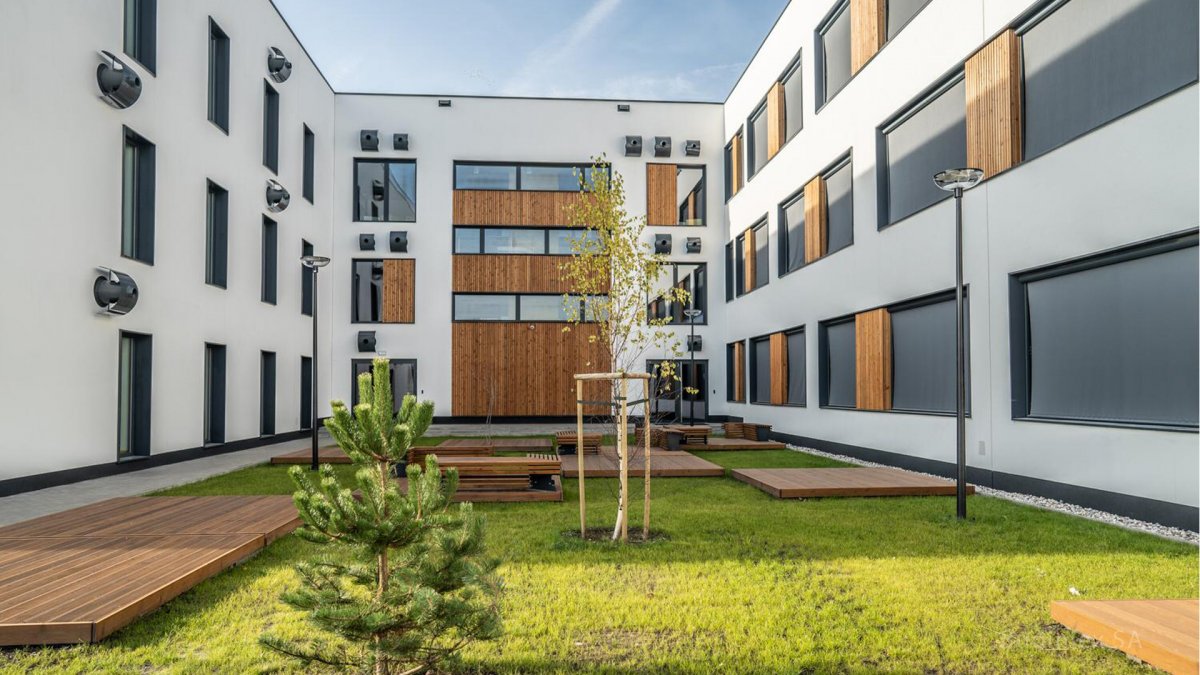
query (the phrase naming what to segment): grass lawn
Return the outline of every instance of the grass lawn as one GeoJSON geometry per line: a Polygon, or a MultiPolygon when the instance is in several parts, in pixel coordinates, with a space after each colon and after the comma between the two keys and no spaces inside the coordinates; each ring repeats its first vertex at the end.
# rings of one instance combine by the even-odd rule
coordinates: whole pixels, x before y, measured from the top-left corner
{"type": "MultiPolygon", "coordinates": [[[[1197,596],[1197,548],[983,496],[970,497],[970,521],[955,521],[953,497],[781,501],[727,477],[654,480],[652,522],[668,538],[628,549],[604,543],[585,543],[563,533],[578,528],[577,481],[566,480],[564,503],[479,505],[488,518],[491,553],[503,560],[505,638],[471,648],[463,655],[466,672],[995,672],[1151,672],[1115,652],[1095,646],[1051,622],[1048,601],[1069,598],[1073,586],[1087,598],[1181,598],[1197,596]]],[[[290,565],[320,550],[289,535],[240,566],[210,580],[96,646],[0,651],[0,672],[294,672],[296,665],[259,648],[255,639],[265,628],[298,635],[309,630],[303,618],[277,601],[278,591],[297,582],[290,565]]],[[[261,465],[161,493],[166,494],[260,494],[292,492],[285,468],[261,465]]],[[[835,462],[790,451],[697,453],[728,468],[834,466],[835,462]]],[[[614,479],[589,479],[589,526],[611,525],[616,497],[614,479]]],[[[641,482],[634,480],[632,523],[641,523],[641,482]]]]}

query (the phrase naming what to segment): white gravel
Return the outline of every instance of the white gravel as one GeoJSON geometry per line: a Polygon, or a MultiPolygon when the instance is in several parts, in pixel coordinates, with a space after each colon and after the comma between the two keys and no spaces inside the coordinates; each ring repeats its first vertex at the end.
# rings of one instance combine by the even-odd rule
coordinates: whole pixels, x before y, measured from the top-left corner
{"type": "MultiPolygon", "coordinates": [[[[1143,532],[1169,539],[1200,546],[1200,533],[1143,521],[1094,509],[1076,505],[1048,498],[1004,491],[975,485],[976,493],[999,498],[1018,503],[1102,522],[1135,531],[1143,532]]],[[[861,466],[897,468],[856,458],[788,444],[790,450],[801,452],[861,466]]],[[[914,471],[909,472],[924,475],[933,475],[914,471]]]]}

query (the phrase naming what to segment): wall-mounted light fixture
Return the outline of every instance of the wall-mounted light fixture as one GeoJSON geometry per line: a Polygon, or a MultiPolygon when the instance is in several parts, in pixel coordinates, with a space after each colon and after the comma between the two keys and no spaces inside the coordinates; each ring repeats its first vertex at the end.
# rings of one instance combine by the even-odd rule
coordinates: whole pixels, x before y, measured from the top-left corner
{"type": "Polygon", "coordinates": [[[128,108],[136,102],[140,96],[142,89],[141,79],[137,72],[110,52],[106,51],[100,51],[101,61],[96,72],[97,84],[103,99],[115,108],[122,109],[128,108]]]}
{"type": "Polygon", "coordinates": [[[272,212],[280,212],[286,209],[290,202],[290,193],[279,183],[272,179],[268,179],[265,196],[268,210],[272,212]]]}
{"type": "Polygon", "coordinates": [[[276,83],[283,83],[290,77],[292,70],[292,64],[285,56],[281,50],[275,47],[270,47],[267,59],[267,69],[270,76],[276,83]]]}
{"type": "Polygon", "coordinates": [[[96,267],[100,274],[94,281],[93,286],[94,299],[100,308],[98,314],[124,315],[133,309],[137,302],[139,294],[136,282],[127,274],[104,267],[96,267]]]}

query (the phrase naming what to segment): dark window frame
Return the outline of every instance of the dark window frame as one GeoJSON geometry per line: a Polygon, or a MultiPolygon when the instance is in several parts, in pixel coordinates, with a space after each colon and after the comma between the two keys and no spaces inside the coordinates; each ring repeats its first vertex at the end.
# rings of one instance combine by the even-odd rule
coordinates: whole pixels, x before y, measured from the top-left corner
{"type": "Polygon", "coordinates": [[[658,393],[659,372],[660,364],[667,362],[673,362],[680,379],[678,396],[673,398],[676,408],[674,421],[662,417],[663,413],[651,413],[653,424],[680,424],[691,418],[685,414],[689,403],[685,398],[687,392],[683,390],[688,386],[684,379],[687,367],[694,361],[697,372],[702,369],[704,373],[704,388],[697,387],[699,396],[697,402],[705,412],[705,416],[696,420],[706,420],[710,418],[709,411],[710,400],[708,388],[711,381],[711,371],[709,367],[709,359],[705,358],[688,359],[685,355],[677,358],[646,359],[646,372],[652,376],[651,383],[654,393],[658,393]]]}
{"type": "Polygon", "coordinates": [[[303,136],[303,166],[302,197],[311,204],[315,204],[315,134],[307,124],[302,124],[303,136]]]}
{"type": "Polygon", "coordinates": [[[356,157],[354,160],[352,176],[353,184],[353,222],[376,223],[417,223],[418,195],[418,181],[417,160],[413,158],[364,158],[356,157]],[[359,194],[359,167],[363,164],[382,164],[384,168],[384,177],[388,175],[390,164],[409,164],[413,166],[413,182],[412,186],[413,212],[413,218],[409,220],[393,220],[389,219],[390,211],[390,201],[387,197],[386,186],[383,201],[383,220],[362,220],[359,208],[360,201],[359,194]]]}
{"type": "MultiPolygon", "coordinates": [[[[315,284],[315,276],[317,272],[301,263],[301,314],[305,316],[313,316],[313,308],[315,284]]],[[[302,252],[302,256],[314,255],[315,249],[313,244],[306,240],[301,239],[302,252]]]]}
{"type": "Polygon", "coordinates": [[[1150,422],[1134,422],[1069,418],[1030,415],[1031,381],[1030,347],[1031,343],[1027,289],[1027,283],[1054,278],[1116,264],[1127,262],[1200,245],[1200,234],[1193,229],[1105,250],[1013,273],[1008,276],[1009,302],[1009,320],[1011,419],[1017,422],[1064,424],[1092,427],[1141,429],[1190,433],[1200,433],[1200,427],[1150,422]]]}
{"type": "Polygon", "coordinates": [[[740,126],[735,133],[731,135],[730,140],[725,144],[723,153],[724,175],[724,200],[727,204],[735,194],[740,192],[745,186],[747,178],[746,174],[745,157],[746,149],[745,144],[746,140],[744,126],[740,126]],[[742,170],[739,175],[740,180],[737,186],[733,185],[733,174],[732,170],[734,161],[733,150],[733,140],[741,136],[742,155],[740,159],[742,170]]]}
{"type": "Polygon", "coordinates": [[[702,196],[698,203],[698,211],[700,223],[692,224],[682,223],[682,219],[673,226],[678,227],[706,227],[708,224],[708,214],[707,203],[708,199],[707,172],[707,164],[687,164],[675,163],[676,171],[684,169],[700,169],[702,173],[699,183],[702,196]]]}
{"type": "Polygon", "coordinates": [[[313,388],[312,356],[300,355],[300,407],[299,426],[301,430],[311,430],[313,413],[312,406],[312,400],[314,395],[313,388]]]}
{"type": "Polygon", "coordinates": [[[124,0],[123,53],[145,68],[151,76],[156,76],[157,18],[157,7],[156,0],[124,0]],[[133,35],[128,30],[132,25],[133,35]]]}
{"type": "Polygon", "coordinates": [[[203,444],[207,446],[225,443],[227,403],[227,346],[223,344],[205,342],[204,383],[205,388],[204,401],[204,413],[203,444]]]}
{"type": "Polygon", "coordinates": [[[121,257],[154,266],[156,182],[156,145],[128,127],[124,125],[122,151],[122,207],[121,230],[121,257]],[[124,155],[128,148],[133,148],[133,175],[129,176],[124,155]],[[131,204],[125,203],[124,194],[131,180],[133,184],[133,199],[131,204]],[[132,229],[131,242],[128,248],[125,243],[127,229],[132,229]]]}
{"type": "Polygon", "coordinates": [[[208,178],[207,183],[206,225],[206,251],[205,284],[227,290],[228,278],[228,190],[208,178]]]}
{"type": "Polygon", "coordinates": [[[350,303],[351,313],[351,324],[382,324],[383,304],[383,268],[385,259],[379,258],[353,258],[350,265],[351,279],[351,299],[350,303]],[[359,263],[371,263],[373,267],[378,264],[380,273],[380,284],[379,319],[363,319],[358,313],[356,277],[357,273],[356,268],[359,263]]]}
{"type": "MultiPolygon", "coordinates": [[[[808,333],[806,329],[806,323],[777,332],[784,334],[785,346],[788,350],[788,359],[790,364],[793,358],[790,348],[790,343],[786,342],[790,336],[797,334],[803,334],[806,348],[804,354],[801,354],[801,359],[804,364],[804,373],[805,381],[803,402],[795,403],[787,401],[781,404],[775,404],[779,407],[784,407],[803,408],[807,407],[808,393],[807,379],[808,375],[807,351],[808,339],[808,333]]],[[[790,371],[783,373],[784,377],[788,378],[788,389],[790,398],[791,386],[790,371]]]]}
{"type": "MultiPolygon", "coordinates": [[[[814,50],[815,54],[814,73],[814,92],[816,104],[815,113],[819,114],[834,97],[848,86],[857,73],[852,71],[846,81],[841,87],[831,93],[828,91],[825,72],[825,37],[836,21],[845,13],[848,21],[853,21],[850,15],[850,0],[837,0],[822,20],[814,30],[814,50]]],[[[848,44],[847,49],[852,51],[852,45],[848,44]]],[[[847,59],[853,58],[847,53],[847,59]]],[[[851,43],[853,40],[853,33],[851,33],[851,43]]]]}
{"type": "Polygon", "coordinates": [[[228,136],[230,125],[229,121],[230,87],[229,69],[230,63],[230,43],[228,35],[224,32],[211,16],[209,16],[208,92],[208,104],[207,119],[228,136]]]}
{"type": "Polygon", "coordinates": [[[782,153],[784,147],[804,129],[803,105],[803,84],[804,80],[803,71],[803,50],[800,48],[776,81],[784,87],[784,138],[777,154],[782,153]],[[800,90],[798,94],[800,99],[799,124],[792,133],[788,133],[788,123],[792,116],[786,103],[788,90],[787,81],[794,76],[799,76],[800,90]]]}
{"type": "MultiPolygon", "coordinates": [[[[351,358],[351,409],[358,404],[358,388],[356,367],[362,365],[372,367],[374,358],[351,358]]],[[[418,359],[414,358],[394,358],[388,357],[389,365],[389,374],[392,367],[398,365],[412,365],[414,389],[413,395],[419,397],[420,393],[419,382],[418,359]]],[[[404,399],[397,400],[393,388],[393,410],[396,410],[404,399]]],[[[372,372],[369,367],[367,372],[372,372]]]]}
{"type": "MultiPolygon", "coordinates": [[[[777,231],[778,247],[776,259],[777,269],[777,277],[781,279],[787,275],[805,268],[809,264],[804,261],[802,255],[800,263],[796,268],[790,270],[790,238],[788,233],[789,223],[786,217],[787,210],[805,198],[805,189],[803,185],[787,196],[777,207],[777,231]]],[[[802,237],[801,245],[805,244],[802,237]]]]}
{"type": "Polygon", "coordinates": [[[278,296],[278,259],[279,237],[278,222],[264,215],[262,219],[261,260],[261,273],[260,300],[265,303],[277,306],[278,296]]]}
{"type": "Polygon", "coordinates": [[[748,390],[746,403],[750,405],[773,405],[771,401],[771,385],[774,375],[770,370],[769,358],[771,333],[747,338],[747,386],[748,390]],[[756,400],[758,385],[758,363],[757,346],[764,341],[767,345],[768,357],[768,386],[766,400],[756,400]]]}
{"type": "Polygon", "coordinates": [[[746,344],[747,340],[743,339],[726,343],[726,403],[744,404],[748,403],[749,395],[747,389],[749,385],[749,378],[746,370],[748,357],[746,344]],[[742,365],[743,379],[743,388],[741,401],[736,398],[738,392],[735,391],[735,362],[734,357],[736,349],[735,344],[743,343],[743,361],[742,365]]]}
{"type": "MultiPolygon", "coordinates": [[[[703,269],[704,293],[702,305],[702,321],[694,322],[696,326],[708,326],[708,287],[709,283],[708,264],[704,262],[680,261],[665,261],[662,266],[671,268],[672,286],[677,287],[679,283],[679,265],[689,265],[703,269]]],[[[681,327],[689,327],[693,324],[687,320],[687,317],[682,315],[681,308],[681,321],[677,323],[672,320],[666,325],[681,327]]],[[[689,301],[687,308],[695,308],[696,304],[694,296],[689,301]]],[[[647,306],[661,296],[651,297],[647,294],[647,306]]],[[[648,320],[650,319],[648,311],[648,320]]]]}
{"type": "MultiPolygon", "coordinates": [[[[779,243],[779,250],[777,254],[777,276],[780,278],[799,271],[854,245],[854,223],[852,214],[850,243],[840,248],[830,251],[810,262],[801,261],[800,265],[794,269],[788,270],[788,238],[785,215],[785,210],[797,201],[804,198],[804,187],[811,179],[789,194],[777,207],[777,239],[779,243]]],[[[853,153],[852,149],[841,155],[812,178],[821,177],[826,179],[831,175],[850,166],[851,176],[851,188],[849,196],[853,215],[854,184],[853,167],[853,153]]],[[[826,215],[828,220],[828,202],[826,208],[826,215]]]]}
{"type": "Polygon", "coordinates": [[[583,227],[551,227],[518,225],[514,226],[504,225],[454,225],[452,228],[451,255],[476,256],[502,256],[506,255],[564,257],[571,257],[572,253],[549,253],[551,234],[559,232],[584,232],[589,230],[583,227]],[[542,252],[536,253],[494,253],[485,251],[484,244],[487,230],[520,230],[539,231],[543,232],[543,241],[542,252]],[[478,230],[478,252],[460,252],[455,249],[458,240],[457,233],[461,230],[478,230]]]}
{"type": "MultiPolygon", "coordinates": [[[[969,420],[972,416],[972,401],[971,392],[972,382],[970,312],[970,285],[965,283],[963,288],[964,324],[964,360],[966,380],[965,415],[969,420]]],[[[952,289],[937,291],[883,306],[888,310],[889,314],[946,302],[955,302],[955,289],[952,289]]],[[[877,412],[899,414],[910,414],[939,417],[956,417],[956,410],[950,411],[909,408],[895,408],[893,400],[893,407],[885,410],[866,410],[862,412],[877,412]]],[[[893,390],[895,379],[894,338],[892,368],[893,390]]]]}
{"type": "MultiPolygon", "coordinates": [[[[452,165],[451,180],[453,190],[489,191],[504,192],[579,192],[584,190],[568,190],[524,189],[522,185],[522,168],[528,167],[549,168],[569,168],[576,169],[583,173],[596,167],[589,163],[555,162],[520,162],[483,160],[479,161],[469,160],[454,160],[452,165]],[[511,167],[515,169],[515,188],[486,188],[474,187],[464,188],[458,186],[457,177],[457,170],[459,166],[478,166],[511,167]]],[[[598,166],[604,169],[608,177],[611,178],[611,164],[605,163],[598,166]]]]}
{"type": "Polygon", "coordinates": [[[117,384],[118,408],[117,441],[116,445],[118,462],[148,458],[152,451],[152,428],[153,340],[152,335],[130,331],[119,331],[118,337],[117,384]],[[121,388],[120,353],[125,339],[130,340],[130,389],[124,393],[121,388]],[[125,393],[129,399],[127,403],[129,414],[127,425],[129,430],[129,451],[121,455],[120,410],[125,393]]]}
{"type": "Polygon", "coordinates": [[[745,144],[746,163],[745,172],[747,181],[752,180],[769,162],[773,157],[769,156],[769,134],[770,120],[767,114],[768,99],[764,97],[756,106],[747,118],[744,129],[746,129],[745,144]],[[761,167],[753,162],[759,140],[755,131],[755,125],[759,119],[767,119],[766,132],[767,138],[762,139],[766,151],[761,167]]]}
{"type": "Polygon", "coordinates": [[[818,322],[818,407],[823,409],[859,411],[856,406],[832,405],[828,403],[830,379],[829,349],[828,330],[831,327],[855,322],[855,313],[818,322]]]}
{"type": "Polygon", "coordinates": [[[281,103],[279,93],[268,81],[264,79],[263,114],[263,165],[277,176],[279,171],[279,150],[280,114],[281,103]]]}
{"type": "Polygon", "coordinates": [[[277,399],[278,385],[277,352],[263,349],[260,353],[260,421],[259,436],[272,436],[276,434],[277,399]]]}
{"type": "MultiPolygon", "coordinates": [[[[467,292],[452,292],[451,297],[451,323],[557,323],[561,324],[572,323],[565,320],[531,319],[521,318],[521,297],[526,296],[551,297],[561,298],[565,295],[575,295],[573,294],[537,292],[484,292],[471,291],[467,292]],[[501,296],[514,298],[514,319],[458,319],[456,311],[457,301],[459,296],[501,296]]],[[[580,316],[585,316],[586,309],[584,305],[585,300],[581,299],[580,316]]]]}

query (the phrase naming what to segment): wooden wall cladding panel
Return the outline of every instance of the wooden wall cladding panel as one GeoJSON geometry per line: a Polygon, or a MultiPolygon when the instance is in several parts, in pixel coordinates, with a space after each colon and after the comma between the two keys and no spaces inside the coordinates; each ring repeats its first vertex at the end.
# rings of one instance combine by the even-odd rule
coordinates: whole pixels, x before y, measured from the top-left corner
{"type": "Polygon", "coordinates": [[[731,153],[732,157],[731,178],[731,196],[739,191],[743,182],[743,146],[742,135],[740,132],[735,135],[731,141],[731,153]]]}
{"type": "Polygon", "coordinates": [[[770,335],[769,345],[771,377],[771,387],[770,391],[771,403],[775,405],[782,405],[787,403],[788,397],[788,358],[787,339],[785,334],[781,332],[770,335]]]}
{"type": "Polygon", "coordinates": [[[886,410],[891,408],[892,390],[892,354],[890,314],[885,307],[857,314],[855,321],[856,335],[856,405],[858,409],[873,410],[886,410]]]}
{"type": "Polygon", "coordinates": [[[732,344],[734,348],[733,353],[734,362],[733,375],[734,396],[732,400],[736,402],[744,402],[746,393],[746,376],[745,369],[746,363],[744,342],[737,342],[732,344]]]}
{"type": "MultiPolygon", "coordinates": [[[[561,323],[465,322],[452,324],[452,414],[458,416],[568,416],[576,413],[574,374],[607,371],[611,365],[605,362],[604,349],[588,339],[599,334],[596,327],[587,325],[576,326],[565,334],[561,323]]],[[[609,401],[612,395],[605,382],[590,382],[585,385],[585,400],[609,401]]],[[[585,415],[607,414],[607,407],[585,406],[585,415]]]]}
{"type": "Polygon", "coordinates": [[[566,293],[570,290],[560,270],[560,266],[570,260],[570,256],[542,255],[454,255],[453,260],[453,292],[516,293],[566,293]]]}
{"type": "Polygon", "coordinates": [[[851,75],[855,74],[877,53],[884,43],[886,35],[886,0],[850,0],[849,8],[851,25],[851,75]]]}
{"type": "Polygon", "coordinates": [[[577,224],[569,222],[565,209],[581,200],[583,193],[571,192],[496,190],[453,190],[453,225],[500,225],[571,226],[577,224]]]}
{"type": "Polygon", "coordinates": [[[786,139],[786,115],[787,115],[783,83],[777,81],[769,90],[767,98],[768,150],[768,159],[774,157],[782,147],[786,139]]]}
{"type": "Polygon", "coordinates": [[[647,225],[656,226],[677,225],[679,221],[677,186],[677,166],[673,164],[663,164],[649,163],[646,168],[647,194],[647,225]]]}
{"type": "Polygon", "coordinates": [[[1008,29],[967,60],[965,67],[967,146],[968,165],[982,169],[988,177],[1002,172],[1020,163],[1022,159],[1022,114],[1019,39],[1014,30],[1008,29]]]}
{"type": "Polygon", "coordinates": [[[754,228],[746,230],[744,237],[743,253],[744,259],[744,288],[745,292],[749,292],[755,289],[757,256],[756,255],[755,232],[754,228]]]}
{"type": "Polygon", "coordinates": [[[384,261],[383,286],[383,309],[382,322],[387,323],[415,323],[415,259],[389,259],[384,261]]]}
{"type": "Polygon", "coordinates": [[[805,185],[804,192],[805,228],[804,232],[805,242],[805,264],[812,262],[826,255],[828,239],[827,212],[826,185],[823,177],[818,176],[805,185]]]}

